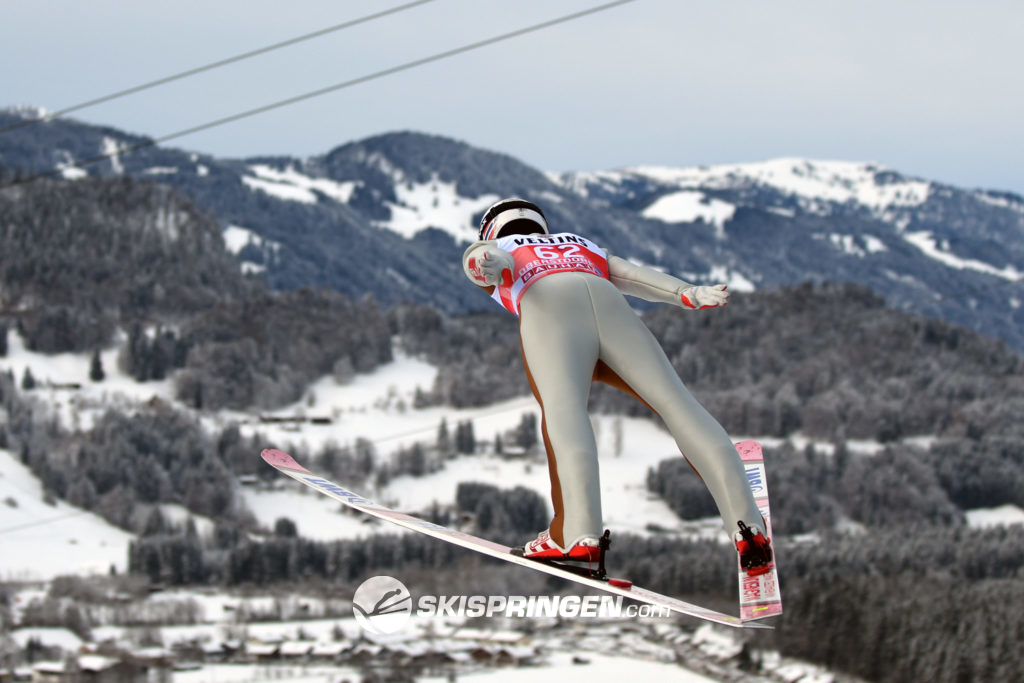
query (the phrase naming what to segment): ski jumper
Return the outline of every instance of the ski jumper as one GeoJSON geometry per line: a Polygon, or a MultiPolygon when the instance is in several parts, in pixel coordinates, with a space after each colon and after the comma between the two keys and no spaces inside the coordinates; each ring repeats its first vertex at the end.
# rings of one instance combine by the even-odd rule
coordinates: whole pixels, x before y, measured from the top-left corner
{"type": "Polygon", "coordinates": [[[706,484],[717,505],[730,537],[739,520],[759,528],[763,523],[746,478],[743,464],[726,432],[686,389],[655,338],[628,304],[622,293],[650,300],[691,306],[683,291],[692,286],[676,278],[607,254],[589,239],[570,233],[547,235],[516,235],[475,242],[464,252],[463,264],[467,276],[510,312],[519,316],[522,353],[531,388],[542,410],[542,432],[548,460],[554,516],[549,529],[551,539],[566,548],[582,537],[600,537],[603,528],[596,438],[586,409],[592,381],[610,383],[642,401],[662,418],[682,453],[706,484]],[[479,263],[489,258],[509,265],[498,285],[485,286],[479,263]]]}

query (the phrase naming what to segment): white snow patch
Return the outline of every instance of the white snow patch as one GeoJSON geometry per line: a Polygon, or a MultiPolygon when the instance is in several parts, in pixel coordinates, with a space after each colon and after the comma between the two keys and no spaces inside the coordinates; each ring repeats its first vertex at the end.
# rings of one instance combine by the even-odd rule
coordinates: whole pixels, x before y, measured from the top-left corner
{"type": "Polygon", "coordinates": [[[571,192],[585,198],[591,198],[591,187],[602,188],[611,191],[615,191],[625,179],[626,173],[618,171],[589,171],[563,174],[552,173],[547,176],[553,182],[571,192]]]}
{"type": "Polygon", "coordinates": [[[210,518],[195,514],[183,506],[176,504],[160,504],[159,508],[166,521],[173,525],[184,528],[184,527],[190,519],[196,525],[196,530],[200,537],[208,537],[212,536],[215,526],[215,522],[210,518]]]}
{"type": "Polygon", "coordinates": [[[7,580],[44,580],[67,574],[106,574],[113,565],[120,573],[126,569],[128,545],[134,539],[132,535],[111,525],[98,516],[57,499],[51,504],[44,501],[43,485],[18,458],[8,451],[0,449],[0,533],[3,537],[3,550],[0,554],[0,576],[7,580]]]}
{"type": "Polygon", "coordinates": [[[159,166],[147,168],[142,172],[146,175],[170,175],[179,173],[179,169],[175,167],[164,167],[159,166]]]}
{"type": "Polygon", "coordinates": [[[543,175],[553,184],[561,186],[563,185],[565,178],[563,174],[558,172],[550,171],[543,171],[543,175]]]}
{"type": "Polygon", "coordinates": [[[36,381],[36,387],[28,394],[38,398],[50,408],[63,426],[72,430],[91,428],[96,418],[109,408],[117,408],[127,411],[133,410],[135,405],[158,399],[174,403],[173,379],[140,383],[130,376],[121,372],[118,361],[121,346],[127,341],[124,332],[118,334],[117,346],[100,351],[100,359],[106,378],[101,382],[90,381],[91,353],[42,354],[28,350],[19,334],[11,328],[8,332],[8,355],[0,358],[0,371],[11,371],[19,383],[28,369],[36,381]],[[68,388],[77,385],[77,389],[68,388]]]}
{"type": "Polygon", "coordinates": [[[355,513],[339,503],[308,489],[289,486],[283,489],[273,490],[247,488],[241,489],[241,497],[258,522],[267,529],[273,529],[279,519],[286,518],[294,522],[300,536],[314,540],[329,541],[343,539],[355,539],[383,531],[396,534],[407,532],[399,527],[382,523],[367,516],[355,513]]]}
{"type": "Polygon", "coordinates": [[[1020,280],[1024,274],[1014,266],[1010,265],[1003,268],[998,268],[990,264],[972,259],[961,258],[949,251],[949,245],[945,243],[940,244],[931,231],[903,232],[904,239],[919,249],[927,256],[940,262],[949,267],[960,270],[969,269],[1013,281],[1020,280]]]}
{"type": "Polygon", "coordinates": [[[56,155],[61,158],[55,164],[60,170],[61,177],[68,180],[76,180],[88,177],[88,173],[82,168],[75,165],[75,158],[66,150],[60,150],[56,155]]]}
{"type": "Polygon", "coordinates": [[[69,180],[76,180],[84,178],[88,176],[88,174],[85,170],[75,166],[62,166],[60,173],[62,178],[69,180]]]}
{"type": "Polygon", "coordinates": [[[317,192],[339,203],[348,203],[355,189],[362,183],[358,181],[339,182],[326,178],[314,178],[301,173],[291,166],[282,171],[263,164],[253,164],[248,169],[255,175],[242,177],[242,182],[255,191],[260,191],[280,199],[312,204],[318,201],[317,192]]]}
{"type": "Polygon", "coordinates": [[[710,624],[704,623],[695,632],[691,642],[708,655],[718,659],[730,659],[738,655],[744,646],[732,633],[720,630],[710,624]]]}
{"type": "MultiPolygon", "coordinates": [[[[260,248],[268,248],[276,253],[280,250],[282,245],[278,242],[265,239],[250,229],[236,225],[229,225],[222,232],[226,249],[230,252],[237,255],[247,246],[251,244],[260,248]]],[[[241,265],[242,272],[246,274],[258,274],[267,270],[265,265],[244,260],[241,265]]]]}
{"type": "Polygon", "coordinates": [[[559,195],[555,193],[548,191],[543,191],[538,193],[538,198],[542,201],[549,204],[559,204],[563,202],[563,198],[559,195]]]}
{"type": "MultiPolygon", "coordinates": [[[[881,183],[876,180],[876,174],[887,169],[873,163],[811,160],[795,158],[783,158],[758,163],[728,164],[705,167],[684,167],[644,166],[628,168],[628,172],[682,188],[731,189],[754,185],[765,185],[798,199],[801,207],[810,212],[828,213],[827,203],[854,203],[865,207],[880,216],[889,208],[918,206],[927,200],[931,186],[927,182],[915,180],[881,183]]],[[[581,175],[575,183],[586,182],[593,176],[585,177],[581,175]]],[[[598,176],[603,180],[609,180],[610,176],[598,176]]]]}
{"type": "Polygon", "coordinates": [[[992,528],[990,527],[1024,524],[1024,509],[1012,504],[991,508],[979,508],[966,511],[965,515],[969,527],[977,529],[992,528]]]}
{"type": "Polygon", "coordinates": [[[795,158],[781,158],[764,162],[681,168],[659,167],[638,167],[627,170],[661,181],[691,187],[702,186],[728,188],[751,182],[772,186],[788,194],[810,198],[824,198],[833,201],[855,201],[869,206],[918,205],[928,199],[929,183],[918,181],[884,184],[877,184],[875,174],[886,169],[872,163],[811,160],[795,158]]]}
{"type": "Polygon", "coordinates": [[[473,221],[474,214],[479,214],[498,199],[497,195],[486,194],[475,198],[463,197],[458,193],[455,182],[443,182],[436,175],[427,183],[396,182],[395,189],[397,203],[388,203],[391,213],[391,220],[376,222],[376,226],[391,230],[409,239],[422,230],[432,227],[448,232],[458,242],[473,241],[476,235],[476,227],[473,221]]]}
{"type": "Polygon", "coordinates": [[[748,279],[743,274],[723,266],[713,266],[704,278],[698,278],[703,281],[715,283],[723,283],[727,285],[729,290],[733,292],[752,292],[756,290],[755,284],[748,279]]]}
{"type": "Polygon", "coordinates": [[[51,112],[44,107],[36,105],[13,105],[2,110],[25,119],[37,119],[50,117],[51,112]]]}
{"type": "Polygon", "coordinates": [[[244,248],[250,244],[260,245],[261,237],[254,232],[246,228],[235,225],[230,225],[222,231],[226,249],[233,254],[237,254],[244,248]]]}
{"type": "Polygon", "coordinates": [[[67,652],[75,652],[82,646],[83,642],[80,637],[66,628],[54,627],[27,627],[13,630],[9,634],[21,648],[25,648],[30,641],[34,640],[45,646],[59,648],[67,652]]]}
{"type": "Polygon", "coordinates": [[[642,212],[643,217],[660,220],[667,223],[690,223],[699,221],[716,226],[718,238],[724,238],[724,223],[732,218],[736,209],[734,205],[715,198],[709,198],[701,191],[680,191],[659,198],[642,212]]]}
{"type": "Polygon", "coordinates": [[[884,252],[889,250],[888,249],[885,244],[878,238],[872,235],[863,235],[862,238],[865,243],[867,252],[871,254],[884,252]]]}
{"type": "Polygon", "coordinates": [[[1024,213],[1024,203],[1012,200],[1002,196],[993,196],[983,192],[977,192],[973,194],[975,198],[984,203],[993,206],[1012,210],[1024,213]]]}
{"type": "Polygon", "coordinates": [[[883,242],[876,237],[869,235],[863,235],[859,237],[853,235],[836,233],[831,233],[827,237],[830,242],[837,248],[847,254],[861,258],[868,256],[866,255],[887,251],[887,248],[883,242]]]}
{"type": "Polygon", "coordinates": [[[250,244],[261,248],[266,247],[271,249],[276,252],[280,250],[282,245],[274,240],[267,240],[248,228],[232,224],[226,227],[222,232],[227,250],[232,253],[237,254],[244,248],[250,244]]]}
{"type": "Polygon", "coordinates": [[[124,168],[120,161],[119,156],[121,149],[121,145],[115,140],[109,136],[105,136],[102,141],[101,146],[101,153],[104,155],[110,155],[110,161],[113,171],[118,174],[124,174],[124,168]]]}

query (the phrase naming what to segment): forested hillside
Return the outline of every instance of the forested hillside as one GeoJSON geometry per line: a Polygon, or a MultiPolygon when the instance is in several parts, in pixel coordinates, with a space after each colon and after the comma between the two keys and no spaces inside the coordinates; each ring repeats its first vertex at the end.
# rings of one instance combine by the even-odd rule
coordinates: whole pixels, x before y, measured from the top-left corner
{"type": "Polygon", "coordinates": [[[391,358],[390,331],[380,308],[370,300],[360,304],[337,292],[303,290],[273,295],[258,278],[244,278],[238,259],[226,250],[218,224],[177,193],[164,186],[127,177],[109,180],[43,181],[0,190],[0,330],[15,325],[30,349],[47,353],[92,351],[112,345],[118,328],[129,335],[122,361],[126,370],[139,381],[162,378],[177,368],[178,397],[193,407],[211,409],[279,406],[298,400],[309,381],[332,372],[366,372],[391,358]]]}
{"type": "MultiPolygon", "coordinates": [[[[1024,359],[1003,344],[949,324],[887,309],[884,300],[866,289],[847,284],[789,287],[751,294],[734,294],[727,308],[695,312],[664,305],[644,318],[661,343],[681,378],[731,433],[785,437],[797,431],[822,439],[875,439],[886,442],[914,435],[981,438],[987,434],[1024,437],[1024,429],[1016,418],[1024,409],[1024,359]]],[[[433,399],[454,405],[479,405],[527,393],[515,319],[498,312],[450,319],[429,310],[408,308],[397,311],[398,330],[409,332],[406,345],[442,367],[433,399]]],[[[594,410],[643,415],[647,408],[621,393],[598,385],[591,396],[594,410]]]]}
{"type": "Polygon", "coordinates": [[[241,298],[249,288],[233,256],[225,251],[218,225],[173,191],[157,184],[126,179],[65,182],[44,181],[0,190],[0,315],[15,315],[29,348],[45,352],[86,351],[110,344],[115,327],[131,321],[180,320],[223,301],[241,298]]]}

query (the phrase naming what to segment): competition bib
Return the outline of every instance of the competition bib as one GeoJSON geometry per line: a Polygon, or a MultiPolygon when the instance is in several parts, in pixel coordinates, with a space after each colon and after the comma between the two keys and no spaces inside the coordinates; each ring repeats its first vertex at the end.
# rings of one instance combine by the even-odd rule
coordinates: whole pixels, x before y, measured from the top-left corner
{"type": "Polygon", "coordinates": [[[495,240],[496,246],[512,255],[515,263],[510,286],[497,286],[491,297],[512,313],[518,315],[519,303],[524,293],[534,282],[547,275],[560,272],[588,272],[608,280],[609,274],[607,259],[604,252],[594,242],[569,232],[552,235],[512,235],[495,240]]]}

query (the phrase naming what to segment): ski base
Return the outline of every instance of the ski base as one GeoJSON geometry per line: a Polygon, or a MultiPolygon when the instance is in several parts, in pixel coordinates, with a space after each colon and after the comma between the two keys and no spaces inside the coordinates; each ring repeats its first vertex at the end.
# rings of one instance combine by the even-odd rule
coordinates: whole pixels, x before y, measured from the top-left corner
{"type": "Polygon", "coordinates": [[[598,578],[575,571],[581,569],[589,574],[589,569],[547,563],[515,555],[513,548],[423,520],[378,504],[308,470],[283,451],[272,449],[262,451],[262,458],[277,470],[309,487],[364,513],[414,531],[493,557],[609,593],[667,609],[678,613],[735,628],[771,629],[770,626],[699,606],[634,585],[626,579],[598,578]]]}

